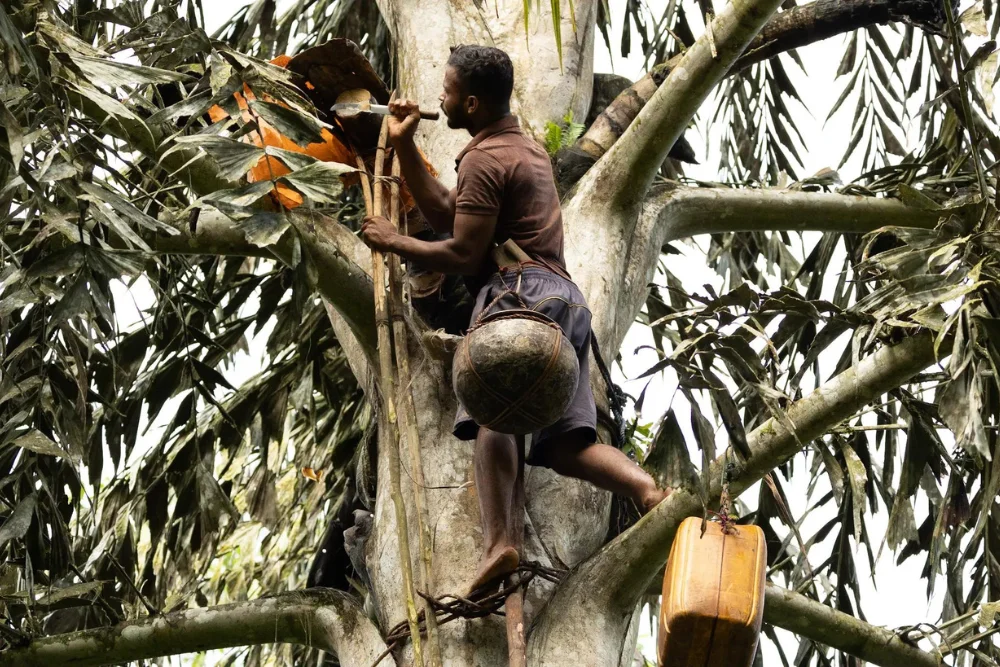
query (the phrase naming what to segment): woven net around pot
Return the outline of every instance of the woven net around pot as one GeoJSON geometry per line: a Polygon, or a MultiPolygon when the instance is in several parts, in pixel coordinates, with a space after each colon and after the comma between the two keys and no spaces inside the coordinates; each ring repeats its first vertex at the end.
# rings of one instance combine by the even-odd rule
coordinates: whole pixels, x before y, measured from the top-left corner
{"type": "Polygon", "coordinates": [[[542,314],[526,309],[498,311],[484,317],[470,330],[456,350],[453,367],[453,381],[457,396],[469,414],[479,425],[501,433],[522,434],[534,432],[551,425],[562,417],[575,395],[579,378],[579,364],[575,350],[558,325],[542,314]]]}

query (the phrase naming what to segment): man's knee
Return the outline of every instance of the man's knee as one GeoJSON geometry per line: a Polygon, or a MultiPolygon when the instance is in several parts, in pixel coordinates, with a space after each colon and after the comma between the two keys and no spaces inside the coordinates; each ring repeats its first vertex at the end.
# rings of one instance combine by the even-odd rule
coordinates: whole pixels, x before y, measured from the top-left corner
{"type": "Polygon", "coordinates": [[[537,464],[551,469],[558,474],[571,475],[575,469],[580,454],[593,444],[586,429],[577,429],[564,433],[551,436],[539,446],[534,458],[537,464]]]}

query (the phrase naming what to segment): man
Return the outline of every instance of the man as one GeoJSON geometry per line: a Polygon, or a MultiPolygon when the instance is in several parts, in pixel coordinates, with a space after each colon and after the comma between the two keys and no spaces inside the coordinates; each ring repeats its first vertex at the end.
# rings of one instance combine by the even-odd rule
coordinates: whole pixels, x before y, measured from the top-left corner
{"type": "MultiPolygon", "coordinates": [[[[522,133],[508,105],[513,85],[513,68],[507,53],[492,47],[466,45],[453,48],[445,73],[440,103],[450,128],[467,130],[473,138],[457,158],[458,187],[450,191],[428,173],[412,139],[420,119],[417,104],[407,100],[391,102],[387,134],[399,158],[403,176],[420,209],[435,232],[452,234],[442,241],[424,241],[398,234],[392,224],[382,217],[368,217],[361,228],[364,239],[373,248],[394,253],[434,270],[470,276],[479,291],[472,321],[505,290],[517,286],[517,297],[507,294],[492,308],[517,308],[522,301],[558,323],[576,349],[580,363],[580,381],[575,398],[564,416],[552,426],[533,435],[527,463],[548,467],[557,473],[585,480],[631,499],[646,513],[669,493],[657,488],[653,479],[617,448],[596,442],[596,409],[589,383],[590,313],[581,293],[569,277],[563,254],[563,224],[550,161],[544,149],[522,133]],[[513,240],[530,261],[524,261],[512,271],[498,271],[491,254],[494,244],[513,240]]],[[[455,436],[465,440],[475,439],[475,482],[480,504],[485,550],[469,591],[495,583],[518,567],[523,489],[523,457],[515,437],[477,426],[461,408],[455,424],[455,436]]]]}

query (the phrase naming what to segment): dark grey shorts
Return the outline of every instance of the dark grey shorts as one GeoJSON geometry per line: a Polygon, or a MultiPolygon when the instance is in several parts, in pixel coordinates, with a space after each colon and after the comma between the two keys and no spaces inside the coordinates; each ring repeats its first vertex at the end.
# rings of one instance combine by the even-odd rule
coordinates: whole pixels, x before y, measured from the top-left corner
{"type": "MultiPolygon", "coordinates": [[[[540,466],[543,448],[552,437],[574,431],[582,430],[587,442],[596,442],[596,407],[589,380],[591,333],[591,314],[583,296],[575,284],[546,269],[526,266],[522,271],[519,286],[517,273],[512,271],[494,275],[478,293],[470,323],[475,322],[484,308],[506,289],[518,287],[518,294],[528,307],[547,316],[559,325],[577,352],[580,368],[579,381],[575,396],[563,417],[549,427],[532,434],[531,447],[525,462],[540,466]]],[[[460,440],[475,440],[479,427],[459,404],[453,432],[460,440]]],[[[516,297],[509,293],[492,306],[489,312],[523,307],[516,297]]]]}

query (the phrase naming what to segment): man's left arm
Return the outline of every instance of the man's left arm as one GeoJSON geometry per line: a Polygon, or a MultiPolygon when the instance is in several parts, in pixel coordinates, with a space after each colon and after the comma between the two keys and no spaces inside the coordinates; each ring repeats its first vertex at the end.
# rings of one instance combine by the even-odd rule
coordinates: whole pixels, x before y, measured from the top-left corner
{"type": "Polygon", "coordinates": [[[476,275],[481,271],[492,241],[498,215],[481,215],[458,212],[455,217],[453,237],[439,241],[424,241],[398,233],[392,223],[382,217],[371,217],[366,219],[362,227],[362,235],[369,246],[379,250],[396,253],[408,261],[415,262],[428,269],[451,274],[476,275]]]}

